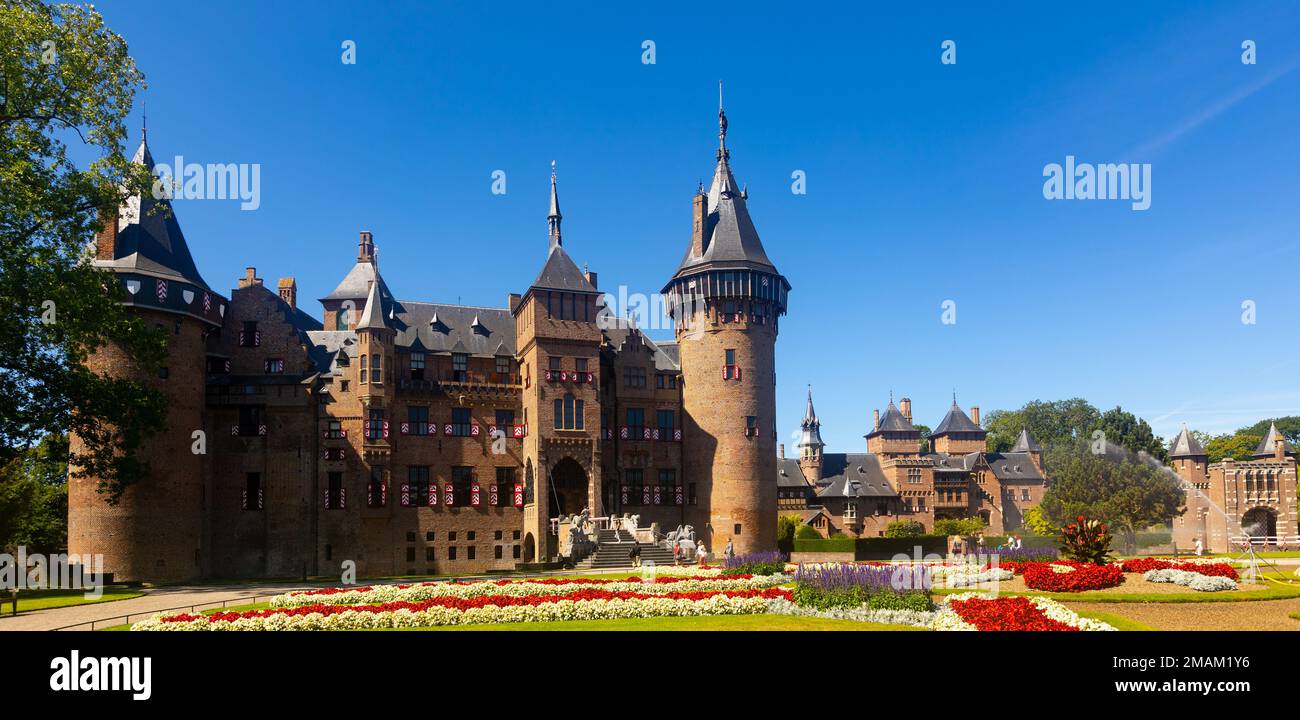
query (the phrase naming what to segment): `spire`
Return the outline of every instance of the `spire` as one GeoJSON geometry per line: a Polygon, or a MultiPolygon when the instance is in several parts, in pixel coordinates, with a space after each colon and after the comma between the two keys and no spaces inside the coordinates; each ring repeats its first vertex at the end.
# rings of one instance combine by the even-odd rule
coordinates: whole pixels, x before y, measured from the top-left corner
{"type": "Polygon", "coordinates": [[[820,425],[813,406],[811,386],[809,384],[805,415],[801,423],[801,434],[797,447],[813,447],[820,448],[825,446],[820,436],[820,425]]]}
{"type": "Polygon", "coordinates": [[[382,301],[378,282],[372,282],[369,289],[365,307],[356,327],[356,330],[381,330],[387,328],[383,318],[382,301]]]}
{"type": "Polygon", "coordinates": [[[551,166],[550,208],[548,217],[549,233],[549,247],[553,248],[562,245],[561,228],[562,215],[559,208],[555,164],[553,159],[551,166]]]}
{"type": "Polygon", "coordinates": [[[723,106],[722,82],[720,79],[719,84],[719,149],[717,155],[718,163],[725,164],[729,158],[729,152],[726,147],[725,143],[727,128],[727,120],[723,106]]]}
{"type": "Polygon", "coordinates": [[[1277,443],[1281,442],[1284,455],[1291,455],[1295,453],[1295,449],[1291,445],[1280,432],[1273,421],[1267,434],[1258,447],[1253,455],[1254,458],[1267,458],[1273,456],[1275,452],[1277,443]]]}

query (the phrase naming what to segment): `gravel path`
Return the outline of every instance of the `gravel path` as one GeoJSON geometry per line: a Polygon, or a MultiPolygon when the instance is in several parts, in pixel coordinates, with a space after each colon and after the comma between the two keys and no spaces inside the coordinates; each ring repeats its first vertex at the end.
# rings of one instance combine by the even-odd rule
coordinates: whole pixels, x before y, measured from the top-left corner
{"type": "Polygon", "coordinates": [[[1282,600],[1194,603],[1105,603],[1065,602],[1067,606],[1077,611],[1107,613],[1131,619],[1160,630],[1281,630],[1300,631],[1300,620],[1290,618],[1288,614],[1300,612],[1300,597],[1282,600]]]}

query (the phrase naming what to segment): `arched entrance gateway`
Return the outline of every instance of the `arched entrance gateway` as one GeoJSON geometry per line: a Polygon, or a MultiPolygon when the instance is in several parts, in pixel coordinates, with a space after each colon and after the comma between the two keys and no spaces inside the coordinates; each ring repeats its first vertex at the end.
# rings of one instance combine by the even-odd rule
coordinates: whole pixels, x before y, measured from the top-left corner
{"type": "Polygon", "coordinates": [[[1277,534],[1277,516],[1275,511],[1266,507],[1256,507],[1244,513],[1241,521],[1242,533],[1252,538],[1275,538],[1277,534]]]}
{"type": "Polygon", "coordinates": [[[548,497],[550,519],[581,512],[583,508],[588,506],[588,477],[582,466],[574,459],[566,457],[557,462],[551,472],[548,497]]]}

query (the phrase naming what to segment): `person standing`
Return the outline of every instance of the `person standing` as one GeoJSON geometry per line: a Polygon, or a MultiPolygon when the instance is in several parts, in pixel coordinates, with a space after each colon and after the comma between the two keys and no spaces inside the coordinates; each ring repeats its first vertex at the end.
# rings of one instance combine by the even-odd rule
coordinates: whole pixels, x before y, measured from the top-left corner
{"type": "Polygon", "coordinates": [[[1195,541],[1194,546],[1195,555],[1202,556],[1204,552],[1204,545],[1202,539],[1198,536],[1195,541]]]}
{"type": "Polygon", "coordinates": [[[702,543],[697,547],[696,558],[699,566],[704,566],[707,562],[708,553],[705,545],[702,543]]]}
{"type": "Polygon", "coordinates": [[[673,557],[675,566],[680,565],[680,562],[682,550],[680,542],[675,540],[673,546],[673,557]]]}
{"type": "Polygon", "coordinates": [[[724,551],[725,558],[729,560],[734,558],[734,548],[731,540],[729,538],[724,551]]]}
{"type": "Polygon", "coordinates": [[[634,543],[632,548],[629,553],[629,558],[631,559],[633,567],[641,567],[641,553],[639,543],[634,543]]]}

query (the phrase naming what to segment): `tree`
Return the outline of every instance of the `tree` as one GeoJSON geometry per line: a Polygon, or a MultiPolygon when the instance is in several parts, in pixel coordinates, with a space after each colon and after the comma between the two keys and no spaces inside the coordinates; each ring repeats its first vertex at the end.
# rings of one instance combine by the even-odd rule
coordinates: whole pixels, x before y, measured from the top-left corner
{"type": "Polygon", "coordinates": [[[75,432],[83,446],[68,458],[77,473],[102,478],[99,489],[114,503],[126,486],[147,475],[148,465],[135,455],[147,437],[162,427],[166,412],[164,397],[141,380],[112,378],[91,372],[84,364],[88,357],[112,338],[149,378],[166,355],[165,336],[124,307],[125,292],[110,274],[94,267],[87,256],[87,245],[101,226],[99,218],[110,215],[129,194],[152,191],[149,170],[129,162],[123,151],[124,120],[143,77],[128,54],[124,40],[104,26],[101,15],[89,6],[43,5],[37,0],[6,0],[0,6],[0,130],[0,296],[5,299],[6,322],[0,324],[0,464],[7,464],[48,436],[75,432]],[[63,140],[81,143],[76,154],[96,159],[79,168],[63,140]]]}
{"type": "Polygon", "coordinates": [[[925,530],[923,524],[914,520],[901,520],[891,522],[887,525],[883,536],[891,538],[899,538],[918,537],[925,534],[925,530]]]}
{"type": "Polygon", "coordinates": [[[67,511],[67,437],[51,435],[0,467],[0,549],[11,550],[24,545],[29,552],[49,554],[66,551],[67,529],[66,523],[67,511]]]}
{"type": "Polygon", "coordinates": [[[821,534],[816,529],[809,525],[800,525],[796,531],[795,535],[795,539],[821,539],[821,534]]]}
{"type": "MultiPolygon", "coordinates": [[[[1230,457],[1237,460],[1250,459],[1255,450],[1263,439],[1263,434],[1257,435],[1242,432],[1235,434],[1225,434],[1214,437],[1203,445],[1210,463],[1218,462],[1230,457]]],[[[1264,431],[1267,432],[1267,424],[1264,431]]]]}
{"type": "Polygon", "coordinates": [[[922,454],[930,452],[931,446],[930,436],[932,431],[930,427],[922,424],[914,424],[913,428],[920,432],[920,451],[922,454]]]}
{"type": "Polygon", "coordinates": [[[1039,506],[1034,506],[1027,509],[1023,514],[1023,524],[1033,534],[1039,536],[1049,536],[1056,535],[1061,527],[1049,521],[1044,515],[1042,508],[1039,506]]]}
{"type": "Polygon", "coordinates": [[[984,529],[985,525],[981,517],[960,519],[952,518],[937,519],[934,524],[933,534],[945,536],[966,536],[973,535],[984,529]]]}
{"type": "Polygon", "coordinates": [[[1152,458],[1142,458],[1135,453],[1111,445],[1105,453],[1094,454],[1092,443],[1084,438],[1068,444],[1059,443],[1047,449],[1046,461],[1051,470],[1052,482],[1040,505],[1047,520],[1059,527],[1065,527],[1079,515],[1104,521],[1121,540],[1128,554],[1136,549],[1136,531],[1153,525],[1166,523],[1183,512],[1185,494],[1180,481],[1173,472],[1152,458]]]}
{"type": "Polygon", "coordinates": [[[796,536],[796,532],[801,522],[798,515],[788,514],[778,515],[777,541],[778,549],[783,552],[788,553],[793,551],[793,542],[796,536]]]}
{"type": "Polygon", "coordinates": [[[1115,443],[1133,452],[1144,452],[1165,464],[1168,460],[1168,450],[1163,440],[1155,435],[1147,422],[1118,407],[1104,412],[1088,433],[1091,438],[1098,431],[1103,433],[1106,442],[1115,443]]]}
{"type": "Polygon", "coordinates": [[[987,440],[989,452],[1007,452],[1012,448],[1021,430],[1027,428],[1037,441],[1045,447],[1049,444],[1087,436],[1101,418],[1099,411],[1081,397],[1058,401],[1031,401],[1018,410],[995,410],[988,415],[983,424],[988,432],[987,440]]]}
{"type": "Polygon", "coordinates": [[[1287,441],[1293,445],[1300,445],[1300,416],[1288,416],[1263,420],[1248,427],[1241,428],[1237,431],[1237,435],[1250,435],[1257,436],[1261,439],[1267,435],[1271,425],[1275,424],[1287,441]]]}

